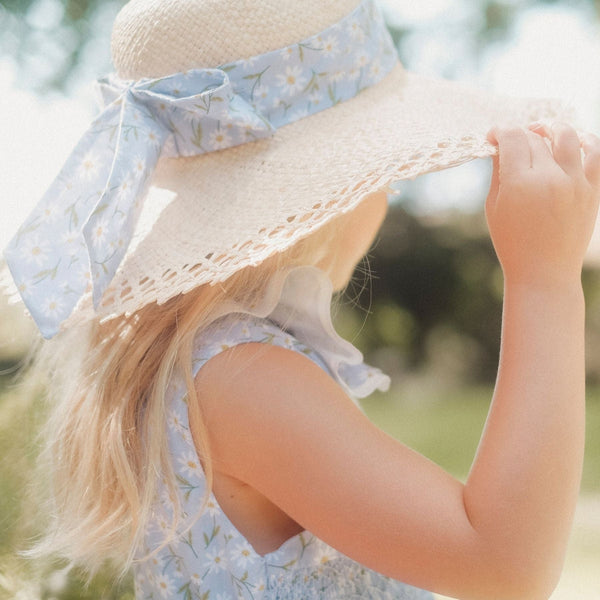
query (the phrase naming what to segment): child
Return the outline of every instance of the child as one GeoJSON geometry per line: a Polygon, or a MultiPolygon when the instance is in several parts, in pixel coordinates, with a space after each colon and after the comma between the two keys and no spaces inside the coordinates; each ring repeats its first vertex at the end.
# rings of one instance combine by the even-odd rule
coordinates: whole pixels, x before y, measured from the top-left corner
{"type": "Polygon", "coordinates": [[[53,478],[50,531],[36,552],[56,551],[93,571],[107,558],[134,569],[137,598],[270,599],[433,598],[429,590],[465,599],[548,598],[559,576],[578,489],[583,449],[584,399],[582,261],[595,219],[600,187],[600,140],[558,120],[552,126],[526,123],[561,114],[552,103],[507,99],[404,72],[373,1],[268,0],[250,7],[232,0],[132,0],[119,15],[113,35],[113,54],[118,76],[102,81],[101,90],[106,107],[70,157],[61,174],[6,250],[7,261],[23,298],[48,342],[40,358],[53,374],[47,457],[53,478]],[[494,170],[486,208],[490,233],[506,279],[500,368],[490,415],[468,481],[464,484],[374,427],[351,400],[388,386],[385,375],[363,364],[359,351],[335,334],[328,311],[332,292],[342,290],[375,236],[386,212],[386,186],[392,181],[494,154],[494,170]]]}

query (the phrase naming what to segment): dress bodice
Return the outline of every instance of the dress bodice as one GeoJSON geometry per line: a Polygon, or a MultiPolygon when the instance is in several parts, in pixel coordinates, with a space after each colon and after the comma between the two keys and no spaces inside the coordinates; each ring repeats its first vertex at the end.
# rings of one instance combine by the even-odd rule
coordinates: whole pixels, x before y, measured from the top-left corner
{"type": "MultiPolygon", "coordinates": [[[[174,532],[172,528],[175,506],[163,482],[135,566],[136,599],[143,600],[166,598],[213,600],[320,600],[326,599],[433,600],[431,594],[386,577],[366,568],[340,553],[308,531],[304,531],[288,539],[276,550],[265,555],[259,555],[231,522],[212,493],[206,497],[206,480],[190,433],[184,383],[175,375],[168,387],[166,428],[181,510],[174,532]]],[[[231,346],[251,342],[274,344],[301,353],[327,371],[353,399],[365,397],[376,389],[386,389],[390,380],[378,370],[363,364],[361,352],[338,336],[331,323],[330,312],[331,288],[327,278],[315,268],[298,268],[273,280],[262,303],[252,307],[237,307],[218,318],[196,336],[192,359],[194,375],[211,358],[231,346]]]]}

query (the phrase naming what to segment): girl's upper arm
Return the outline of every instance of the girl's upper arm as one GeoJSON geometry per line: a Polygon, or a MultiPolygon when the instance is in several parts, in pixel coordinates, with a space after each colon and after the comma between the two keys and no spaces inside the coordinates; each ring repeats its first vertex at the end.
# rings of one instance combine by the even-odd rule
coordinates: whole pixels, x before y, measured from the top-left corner
{"type": "Polygon", "coordinates": [[[488,552],[469,522],[463,503],[463,485],[427,459],[393,439],[372,424],[352,402],[334,380],[313,362],[300,354],[280,347],[249,342],[227,350],[207,362],[196,377],[199,399],[208,428],[214,468],[246,483],[260,492],[306,529],[351,558],[382,573],[419,587],[467,598],[484,597],[510,574],[502,572],[507,565],[488,552]]]}

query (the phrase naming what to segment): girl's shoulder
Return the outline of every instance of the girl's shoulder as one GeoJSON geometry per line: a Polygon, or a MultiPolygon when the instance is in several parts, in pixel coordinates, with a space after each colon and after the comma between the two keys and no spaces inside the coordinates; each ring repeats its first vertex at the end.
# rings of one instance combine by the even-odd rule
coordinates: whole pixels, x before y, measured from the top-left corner
{"type": "MultiPolygon", "coordinates": [[[[282,348],[304,356],[320,367],[334,379],[352,399],[364,398],[377,389],[384,391],[389,387],[389,378],[378,369],[366,365],[361,352],[352,344],[338,335],[331,318],[332,287],[328,277],[321,271],[313,267],[298,267],[276,274],[272,279],[262,299],[250,306],[234,304],[224,308],[220,316],[197,333],[192,357],[194,377],[210,359],[234,347],[251,343],[282,348]]],[[[258,352],[257,361],[266,353],[266,348],[254,347],[258,352]]]]}
{"type": "Polygon", "coordinates": [[[195,374],[208,360],[223,352],[242,344],[255,343],[277,346],[301,353],[326,368],[316,350],[309,347],[290,332],[268,318],[245,313],[232,313],[216,320],[197,334],[194,345],[193,360],[195,374]]]}

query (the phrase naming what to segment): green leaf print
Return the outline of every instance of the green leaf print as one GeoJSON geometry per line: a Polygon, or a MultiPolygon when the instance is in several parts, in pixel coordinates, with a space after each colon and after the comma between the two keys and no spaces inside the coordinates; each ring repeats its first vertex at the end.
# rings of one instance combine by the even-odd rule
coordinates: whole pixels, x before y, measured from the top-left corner
{"type": "Polygon", "coordinates": [[[183,600],[192,600],[192,594],[190,588],[191,582],[188,581],[187,583],[180,587],[177,591],[178,595],[179,594],[183,593],[183,600]]]}
{"type": "Polygon", "coordinates": [[[328,87],[328,95],[332,104],[332,106],[337,104],[338,102],[339,104],[339,98],[336,97],[334,87],[331,83],[328,87]]]}
{"type": "Polygon", "coordinates": [[[58,268],[61,261],[60,258],[54,268],[41,271],[34,276],[34,280],[35,278],[34,284],[38,284],[48,278],[53,279],[56,277],[58,268]]]}
{"type": "Polygon", "coordinates": [[[193,135],[191,139],[192,143],[197,147],[203,150],[202,144],[203,130],[202,126],[200,122],[198,122],[197,126],[192,125],[192,131],[193,135]]]}
{"type": "Polygon", "coordinates": [[[214,525],[210,537],[204,532],[203,535],[206,549],[215,538],[218,534],[220,530],[220,526],[218,525],[214,525]]]}
{"type": "Polygon", "coordinates": [[[34,231],[40,226],[39,217],[38,217],[28,226],[19,228],[16,237],[16,245],[18,245],[21,237],[26,234],[34,231]]]}

